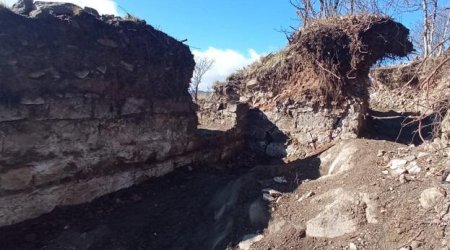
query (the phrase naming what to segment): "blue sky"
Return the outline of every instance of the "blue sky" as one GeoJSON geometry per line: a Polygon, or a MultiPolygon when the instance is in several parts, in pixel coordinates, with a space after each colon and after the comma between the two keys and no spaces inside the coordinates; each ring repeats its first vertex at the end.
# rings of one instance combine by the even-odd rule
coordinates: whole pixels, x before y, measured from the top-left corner
{"type": "Polygon", "coordinates": [[[177,38],[182,39],[187,38],[190,46],[204,50],[211,46],[224,49],[233,49],[245,54],[250,48],[260,53],[281,49],[287,43],[284,34],[277,31],[283,27],[296,26],[298,22],[295,12],[287,0],[196,0],[150,0],[146,1],[118,0],[118,4],[130,13],[146,20],[154,26],[159,28],[177,38]]]}
{"type": "MultiPolygon", "coordinates": [[[[47,1],[71,2],[81,6],[87,6],[95,8],[102,14],[110,14],[123,15],[127,12],[144,20],[151,25],[180,40],[188,39],[187,43],[196,58],[208,57],[215,60],[213,67],[205,76],[200,88],[205,91],[217,80],[222,81],[233,72],[257,60],[263,55],[283,48],[287,42],[284,34],[280,30],[298,26],[299,21],[296,16],[294,8],[290,4],[288,0],[138,0],[49,0],[47,1]]],[[[410,27],[420,17],[420,13],[394,17],[399,21],[410,27]]],[[[16,0],[0,0],[8,5],[12,5],[16,0]]]]}

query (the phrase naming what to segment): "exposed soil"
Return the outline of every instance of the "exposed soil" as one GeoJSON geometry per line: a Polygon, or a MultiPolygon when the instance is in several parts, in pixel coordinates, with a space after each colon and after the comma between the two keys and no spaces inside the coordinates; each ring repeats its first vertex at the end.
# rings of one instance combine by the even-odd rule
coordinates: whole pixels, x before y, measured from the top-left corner
{"type": "MultiPolygon", "coordinates": [[[[98,199],[88,204],[57,209],[50,214],[12,226],[0,229],[0,249],[239,249],[238,244],[246,237],[260,234],[262,239],[252,245],[250,249],[347,249],[350,243],[361,249],[397,249],[415,244],[413,249],[436,249],[450,242],[446,230],[448,222],[448,200],[429,210],[421,208],[419,199],[423,190],[432,187],[440,188],[445,195],[450,185],[440,184],[445,164],[441,153],[423,153],[433,151],[433,145],[424,145],[417,149],[386,141],[354,140],[339,143],[318,157],[280,165],[260,166],[252,168],[200,168],[192,170],[182,169],[168,175],[98,199]],[[314,231],[308,223],[338,201],[336,219],[351,212],[350,221],[357,221],[355,230],[336,237],[315,237],[308,234],[314,231]],[[404,174],[403,180],[383,173],[392,158],[415,156],[422,152],[423,156],[416,160],[422,169],[419,174],[404,174]],[[263,189],[275,191],[274,198],[263,199],[263,189]],[[285,177],[286,183],[274,181],[274,177],[285,177]],[[347,199],[351,203],[341,205],[339,201],[347,199]],[[352,199],[362,199],[354,204],[352,199]],[[343,161],[334,164],[340,157],[343,161]]],[[[339,230],[345,230],[346,225],[337,220],[339,230]]]]}

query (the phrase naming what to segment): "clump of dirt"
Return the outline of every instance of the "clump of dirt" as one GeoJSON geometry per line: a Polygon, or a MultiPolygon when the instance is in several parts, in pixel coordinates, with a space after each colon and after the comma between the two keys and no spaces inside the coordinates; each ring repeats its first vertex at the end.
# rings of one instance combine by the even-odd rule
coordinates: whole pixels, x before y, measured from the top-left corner
{"type": "Polygon", "coordinates": [[[385,57],[403,57],[413,50],[413,44],[408,40],[409,30],[405,27],[388,17],[371,15],[361,15],[332,18],[319,20],[300,30],[294,34],[289,45],[283,50],[275,54],[271,54],[240,72],[229,77],[225,92],[217,89],[224,94],[234,93],[238,91],[245,92],[272,92],[271,96],[281,100],[303,101],[309,100],[328,104],[332,102],[341,103],[348,97],[361,97],[367,99],[368,75],[371,66],[379,60],[385,57]]]}

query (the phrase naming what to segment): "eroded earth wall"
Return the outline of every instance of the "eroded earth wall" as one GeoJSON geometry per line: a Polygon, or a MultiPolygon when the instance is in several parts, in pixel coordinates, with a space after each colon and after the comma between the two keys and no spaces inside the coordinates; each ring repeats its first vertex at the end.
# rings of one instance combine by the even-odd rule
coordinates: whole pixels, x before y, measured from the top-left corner
{"type": "Polygon", "coordinates": [[[51,211],[55,206],[87,202],[99,196],[130,186],[147,178],[164,174],[179,166],[189,164],[196,158],[191,154],[201,145],[195,139],[197,119],[188,88],[194,65],[193,56],[187,46],[139,20],[133,19],[126,20],[110,16],[99,16],[93,9],[82,9],[76,5],[36,2],[24,7],[15,12],[0,6],[0,226],[11,224],[51,211]]]}

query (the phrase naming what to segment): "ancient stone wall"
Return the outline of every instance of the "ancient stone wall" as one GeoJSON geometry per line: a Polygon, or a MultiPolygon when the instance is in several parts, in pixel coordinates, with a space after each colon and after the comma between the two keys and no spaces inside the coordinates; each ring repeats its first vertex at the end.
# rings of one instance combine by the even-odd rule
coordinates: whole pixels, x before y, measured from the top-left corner
{"type": "Polygon", "coordinates": [[[288,46],[279,52],[267,55],[257,62],[229,77],[226,82],[215,86],[213,97],[222,102],[237,102],[246,103],[254,110],[252,118],[248,121],[249,125],[248,138],[251,148],[263,153],[267,156],[276,158],[297,159],[308,155],[341,139],[356,138],[362,134],[369,101],[368,87],[370,86],[369,73],[370,66],[386,55],[404,56],[412,50],[412,45],[408,38],[408,30],[403,26],[386,17],[364,16],[352,16],[319,20],[294,34],[288,46]],[[380,37],[390,37],[382,41],[380,37]]]}
{"type": "Polygon", "coordinates": [[[197,118],[192,100],[187,90],[194,67],[193,57],[187,46],[139,20],[130,20],[109,16],[99,16],[95,11],[70,4],[50,4],[39,2],[21,1],[29,4],[15,9],[20,15],[1,6],[0,13],[0,226],[11,224],[51,211],[55,206],[75,204],[88,201],[105,194],[127,187],[151,177],[163,175],[180,166],[225,159],[235,147],[223,148],[225,138],[215,134],[210,141],[197,132],[197,118]]]}

